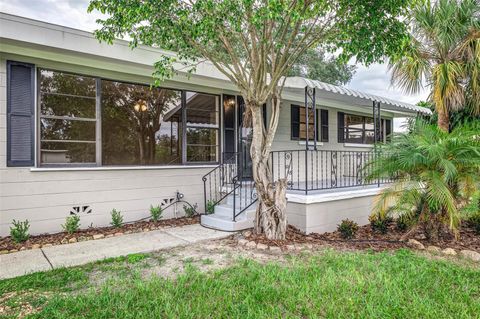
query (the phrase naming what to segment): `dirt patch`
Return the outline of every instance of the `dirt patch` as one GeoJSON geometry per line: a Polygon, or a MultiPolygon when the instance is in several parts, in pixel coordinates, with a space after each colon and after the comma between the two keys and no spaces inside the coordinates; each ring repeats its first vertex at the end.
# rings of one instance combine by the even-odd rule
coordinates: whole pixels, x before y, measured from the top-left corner
{"type": "MultiPolygon", "coordinates": [[[[338,231],[328,233],[318,234],[314,233],[306,235],[292,226],[288,226],[286,237],[285,241],[268,240],[262,235],[257,235],[252,232],[246,232],[245,239],[270,246],[277,246],[283,249],[290,245],[299,244],[325,245],[331,247],[341,249],[355,249],[363,250],[367,249],[376,251],[391,250],[408,247],[406,240],[401,240],[405,232],[399,231],[392,223],[385,234],[373,231],[369,225],[361,226],[354,239],[348,240],[344,240],[338,231]]],[[[460,250],[466,249],[480,252],[480,236],[475,234],[474,230],[467,226],[463,226],[460,231],[460,237],[457,241],[454,236],[448,233],[442,234],[440,240],[435,242],[428,241],[420,230],[410,235],[409,238],[416,239],[426,246],[434,245],[443,249],[448,247],[460,250]]]]}
{"type": "Polygon", "coordinates": [[[200,221],[200,216],[196,216],[192,217],[182,217],[174,219],[167,219],[156,222],[150,221],[140,221],[138,222],[125,224],[118,228],[110,226],[111,227],[93,227],[75,232],[74,234],[69,234],[65,232],[61,232],[53,234],[47,234],[32,236],[25,243],[15,243],[10,236],[0,238],[0,251],[7,250],[13,250],[28,249],[48,244],[57,245],[68,242],[68,239],[75,238],[87,240],[92,239],[93,235],[102,235],[107,236],[119,233],[129,233],[146,231],[171,227],[176,227],[194,224],[198,224],[200,221]]]}

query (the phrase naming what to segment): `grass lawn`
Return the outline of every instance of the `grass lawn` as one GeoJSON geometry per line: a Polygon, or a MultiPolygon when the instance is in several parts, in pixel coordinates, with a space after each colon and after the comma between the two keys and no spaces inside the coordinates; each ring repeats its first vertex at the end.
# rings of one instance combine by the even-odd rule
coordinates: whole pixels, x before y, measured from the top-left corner
{"type": "MultiPolygon", "coordinates": [[[[156,277],[143,278],[135,264],[142,264],[143,255],[78,267],[30,275],[0,282],[0,294],[31,291],[27,301],[39,311],[31,314],[31,318],[248,318],[425,318],[478,318],[480,313],[480,270],[477,266],[465,265],[419,256],[407,250],[381,253],[365,252],[341,252],[329,250],[313,255],[292,257],[282,264],[277,263],[261,264],[251,260],[239,260],[233,266],[206,273],[200,271],[194,266],[188,264],[185,271],[173,280],[156,277]],[[106,272],[124,273],[124,275],[93,285],[91,275],[101,273],[102,269],[106,272]]],[[[8,301],[14,307],[14,298],[8,301]]]]}

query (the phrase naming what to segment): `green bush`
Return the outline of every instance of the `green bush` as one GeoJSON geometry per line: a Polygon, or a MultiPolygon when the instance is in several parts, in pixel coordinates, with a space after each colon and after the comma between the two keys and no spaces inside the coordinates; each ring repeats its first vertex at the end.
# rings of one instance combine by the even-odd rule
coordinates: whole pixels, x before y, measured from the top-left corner
{"type": "Polygon", "coordinates": [[[206,206],[206,213],[209,214],[213,214],[214,212],[215,206],[215,202],[212,200],[208,200],[206,206]]]}
{"type": "Polygon", "coordinates": [[[13,220],[12,225],[13,223],[13,227],[10,227],[10,234],[12,238],[13,242],[20,243],[24,242],[29,239],[30,235],[29,234],[29,228],[30,226],[28,220],[22,221],[24,222],[13,220]]]}
{"type": "Polygon", "coordinates": [[[479,235],[480,235],[480,212],[471,216],[467,219],[467,224],[474,229],[475,233],[479,235]]]}
{"type": "Polygon", "coordinates": [[[189,205],[183,205],[183,207],[185,214],[186,217],[193,217],[196,213],[197,208],[198,206],[196,202],[193,206],[189,205]]]}
{"type": "Polygon", "coordinates": [[[359,227],[357,223],[351,220],[347,219],[343,220],[342,220],[338,226],[336,230],[340,232],[342,238],[346,239],[350,239],[354,237],[357,232],[359,227]]]}
{"type": "Polygon", "coordinates": [[[158,222],[162,217],[163,211],[160,205],[156,206],[151,205],[150,208],[151,219],[155,222],[158,222]]]}
{"type": "MultiPolygon", "coordinates": [[[[435,241],[447,226],[457,238],[459,234],[459,225],[462,220],[461,205],[470,200],[475,192],[480,192],[480,156],[480,140],[477,135],[480,130],[480,121],[466,125],[458,126],[450,132],[443,131],[435,125],[428,125],[419,120],[413,123],[408,134],[394,134],[389,143],[379,145],[377,149],[379,153],[365,168],[369,174],[366,181],[371,181],[381,178],[389,178],[394,177],[393,183],[388,184],[380,193],[373,210],[376,213],[384,212],[387,206],[392,212],[400,211],[416,216],[414,220],[422,228],[426,238],[435,241]]],[[[386,230],[384,221],[374,218],[371,223],[374,229],[386,230]]]]}
{"type": "Polygon", "coordinates": [[[80,217],[77,215],[71,215],[67,217],[64,225],[62,225],[62,227],[67,233],[72,234],[77,231],[80,227],[80,217]]]}
{"type": "Polygon", "coordinates": [[[115,209],[114,208],[111,212],[111,216],[112,222],[111,220],[111,225],[117,228],[119,228],[122,226],[123,222],[123,217],[120,211],[118,211],[115,209]]]}
{"type": "Polygon", "coordinates": [[[393,221],[391,217],[377,213],[376,213],[369,216],[369,220],[371,228],[374,232],[377,232],[382,234],[386,234],[388,231],[388,227],[392,222],[393,221]]]}
{"type": "Polygon", "coordinates": [[[396,229],[402,232],[406,231],[407,230],[416,223],[415,219],[408,214],[403,214],[399,216],[398,216],[395,221],[396,223],[396,229]]]}

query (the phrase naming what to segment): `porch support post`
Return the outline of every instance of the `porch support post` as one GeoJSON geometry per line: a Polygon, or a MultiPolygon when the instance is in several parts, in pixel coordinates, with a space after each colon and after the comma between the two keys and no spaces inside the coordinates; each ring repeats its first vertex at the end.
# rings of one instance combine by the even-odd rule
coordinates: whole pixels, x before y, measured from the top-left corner
{"type": "Polygon", "coordinates": [[[317,129],[316,131],[317,124],[315,96],[315,88],[307,86],[305,88],[305,103],[306,129],[306,133],[305,146],[306,144],[305,153],[305,194],[308,194],[308,167],[309,141],[309,114],[310,108],[313,112],[314,128],[314,149],[317,150],[317,129]]]}
{"type": "MultiPolygon", "coordinates": [[[[381,122],[381,118],[380,114],[381,110],[380,102],[376,101],[373,101],[373,109],[374,129],[374,155],[375,161],[376,161],[378,154],[377,149],[377,145],[376,147],[377,142],[382,141],[381,122]]],[[[377,186],[380,187],[380,178],[377,178],[377,186]]]]}
{"type": "Polygon", "coordinates": [[[306,121],[306,150],[308,150],[310,145],[309,142],[309,110],[312,110],[313,114],[314,126],[314,139],[313,144],[315,151],[317,148],[317,125],[316,106],[316,102],[315,100],[316,96],[316,92],[315,88],[314,88],[307,86],[305,88],[305,109],[306,115],[305,113],[306,121]]]}

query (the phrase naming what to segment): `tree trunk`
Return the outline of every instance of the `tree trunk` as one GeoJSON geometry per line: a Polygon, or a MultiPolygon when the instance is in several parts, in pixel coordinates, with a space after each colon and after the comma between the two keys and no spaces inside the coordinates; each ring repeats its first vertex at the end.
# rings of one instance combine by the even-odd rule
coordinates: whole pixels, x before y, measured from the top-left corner
{"type": "Polygon", "coordinates": [[[437,110],[438,116],[437,124],[440,129],[446,132],[450,131],[449,130],[449,116],[448,111],[443,109],[444,108],[440,108],[437,110]]]}
{"type": "Polygon", "coordinates": [[[278,122],[280,101],[279,99],[273,99],[272,112],[273,119],[270,119],[270,124],[266,133],[263,124],[263,117],[261,104],[246,100],[247,110],[250,114],[252,121],[253,135],[251,148],[252,166],[253,176],[257,193],[258,202],[255,223],[255,232],[258,234],[264,233],[268,239],[281,240],[285,239],[287,223],[286,216],[286,180],[283,179],[273,182],[270,168],[268,164],[272,144],[278,122]]]}

